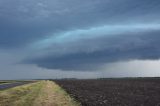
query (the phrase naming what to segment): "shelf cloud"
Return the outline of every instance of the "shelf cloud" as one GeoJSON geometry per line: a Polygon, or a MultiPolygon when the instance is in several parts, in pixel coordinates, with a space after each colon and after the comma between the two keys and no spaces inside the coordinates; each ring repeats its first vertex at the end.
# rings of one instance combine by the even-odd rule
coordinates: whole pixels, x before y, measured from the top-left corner
{"type": "Polygon", "coordinates": [[[81,71],[84,72],[88,71],[92,72],[99,70],[103,70],[102,68],[108,64],[119,62],[125,62],[137,60],[143,61],[148,60],[160,60],[160,12],[159,14],[160,6],[160,0],[115,0],[117,1],[109,0],[87,0],[83,1],[75,0],[36,0],[32,1],[24,0],[23,1],[19,0],[9,1],[11,0],[1,0],[0,5],[0,55],[2,52],[10,53],[17,56],[17,60],[7,60],[10,61],[14,61],[11,63],[20,64],[27,64],[36,65],[37,67],[52,70],[72,71],[73,72],[81,71]]]}

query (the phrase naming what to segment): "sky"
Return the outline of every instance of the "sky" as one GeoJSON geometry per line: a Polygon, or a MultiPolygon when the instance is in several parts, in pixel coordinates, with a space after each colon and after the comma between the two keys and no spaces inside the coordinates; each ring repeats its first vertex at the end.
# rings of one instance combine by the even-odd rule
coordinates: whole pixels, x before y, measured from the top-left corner
{"type": "Polygon", "coordinates": [[[0,79],[35,79],[58,78],[84,78],[117,77],[156,77],[160,76],[160,12],[159,14],[160,6],[160,0],[86,0],[82,1],[78,0],[15,0],[0,0],[0,79]]]}

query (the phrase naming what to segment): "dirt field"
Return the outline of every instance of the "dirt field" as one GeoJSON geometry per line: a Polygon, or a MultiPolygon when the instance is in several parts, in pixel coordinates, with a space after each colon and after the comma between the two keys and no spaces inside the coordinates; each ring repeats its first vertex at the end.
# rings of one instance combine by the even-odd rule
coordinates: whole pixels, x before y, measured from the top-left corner
{"type": "Polygon", "coordinates": [[[125,78],[127,79],[111,79],[91,80],[57,80],[56,83],[57,83],[63,88],[72,96],[76,99],[81,102],[83,106],[160,106],[160,79],[158,78],[143,78],[133,79],[129,79],[125,78]]]}

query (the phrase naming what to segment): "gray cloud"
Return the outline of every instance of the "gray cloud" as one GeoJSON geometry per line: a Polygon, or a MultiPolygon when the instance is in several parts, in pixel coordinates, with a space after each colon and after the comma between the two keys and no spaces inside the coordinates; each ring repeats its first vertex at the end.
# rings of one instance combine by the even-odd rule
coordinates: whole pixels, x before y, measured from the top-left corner
{"type": "Polygon", "coordinates": [[[26,0],[13,0],[15,1],[7,0],[0,0],[0,49],[11,50],[13,54],[19,54],[21,58],[18,62],[33,64],[37,65],[40,67],[50,69],[60,69],[69,71],[70,70],[77,71],[81,70],[83,71],[98,70],[106,64],[119,61],[125,61],[138,59],[141,60],[155,60],[159,59],[160,55],[160,49],[159,45],[160,37],[160,16],[159,12],[160,8],[160,0],[115,0],[117,1],[109,0],[87,0],[83,1],[75,0],[36,0],[32,1],[26,0]]]}
{"type": "Polygon", "coordinates": [[[7,0],[1,0],[0,5],[0,24],[1,22],[0,29],[0,41],[1,47],[16,47],[20,45],[25,45],[32,42],[36,42],[36,40],[45,38],[51,34],[54,34],[58,32],[63,32],[69,30],[79,29],[83,29],[99,25],[111,24],[128,23],[143,22],[141,23],[147,22],[151,22],[155,23],[159,22],[159,14],[160,4],[158,0],[150,1],[152,0],[138,1],[127,0],[115,1],[103,0],[99,1],[95,0],[87,0],[82,2],[73,0],[64,0],[60,2],[57,0],[49,1],[51,0],[37,0],[33,1],[23,0],[24,1],[18,0],[13,1],[7,0]]]}
{"type": "MultiPolygon", "coordinates": [[[[60,52],[64,52],[64,54],[59,56],[55,56],[54,53],[46,56],[33,59],[30,60],[29,63],[34,63],[41,67],[49,68],[52,69],[75,70],[97,70],[97,68],[101,68],[98,66],[101,66],[107,63],[119,61],[124,61],[138,59],[146,60],[149,59],[153,60],[158,59],[160,58],[160,46],[159,48],[160,42],[159,44],[160,35],[159,37],[160,31],[150,31],[152,32],[138,33],[133,33],[130,35],[125,35],[106,37],[98,38],[90,40],[83,40],[77,44],[76,45],[77,42],[72,42],[71,47],[66,48],[67,50],[60,52]],[[65,51],[72,51],[76,50],[76,52],[72,53],[65,53],[65,51]],[[94,46],[99,48],[92,51],[92,47],[94,50],[94,46]],[[82,51],[79,49],[75,49],[78,48],[82,48],[82,46],[84,50],[82,51]],[[81,44],[83,45],[78,45],[81,44]]],[[[65,45],[66,47],[69,45],[65,45]]],[[[53,50],[54,52],[54,47],[53,50]]]]}

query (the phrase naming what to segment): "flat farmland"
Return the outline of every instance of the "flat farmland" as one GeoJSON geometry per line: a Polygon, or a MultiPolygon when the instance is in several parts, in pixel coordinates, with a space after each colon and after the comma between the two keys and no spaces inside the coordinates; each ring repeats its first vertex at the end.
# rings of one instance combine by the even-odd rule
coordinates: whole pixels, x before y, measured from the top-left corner
{"type": "Polygon", "coordinates": [[[80,102],[81,102],[82,106],[160,106],[160,78],[124,78],[122,79],[107,79],[87,80],[56,80],[54,81],[58,84],[63,88],[73,97],[80,102]]]}

